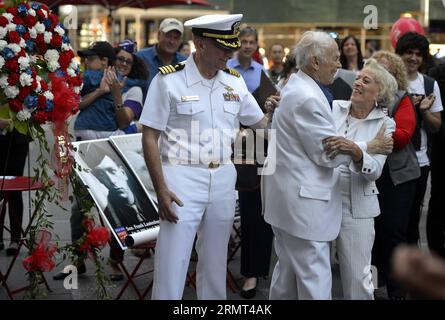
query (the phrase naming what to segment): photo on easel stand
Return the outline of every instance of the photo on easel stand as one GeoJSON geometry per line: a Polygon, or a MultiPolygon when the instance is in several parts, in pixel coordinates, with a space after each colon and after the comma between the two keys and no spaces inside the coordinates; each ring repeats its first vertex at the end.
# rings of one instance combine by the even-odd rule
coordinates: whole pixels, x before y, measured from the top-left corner
{"type": "Polygon", "coordinates": [[[75,160],[82,167],[82,171],[76,171],[95,202],[104,221],[120,245],[124,250],[132,246],[148,242],[156,239],[159,229],[159,217],[157,211],[157,206],[134,173],[127,165],[122,156],[112,146],[108,139],[102,139],[72,143],[76,149],[75,160]]]}

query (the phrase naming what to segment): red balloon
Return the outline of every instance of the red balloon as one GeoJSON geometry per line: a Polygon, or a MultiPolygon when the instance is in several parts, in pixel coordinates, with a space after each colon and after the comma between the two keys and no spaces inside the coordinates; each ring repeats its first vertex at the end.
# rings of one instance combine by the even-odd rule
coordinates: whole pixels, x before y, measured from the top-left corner
{"type": "Polygon", "coordinates": [[[397,41],[399,40],[401,36],[408,32],[415,32],[422,35],[425,35],[425,32],[423,28],[417,20],[413,18],[401,17],[403,18],[398,19],[393,25],[391,31],[391,42],[394,49],[396,46],[397,41]]]}

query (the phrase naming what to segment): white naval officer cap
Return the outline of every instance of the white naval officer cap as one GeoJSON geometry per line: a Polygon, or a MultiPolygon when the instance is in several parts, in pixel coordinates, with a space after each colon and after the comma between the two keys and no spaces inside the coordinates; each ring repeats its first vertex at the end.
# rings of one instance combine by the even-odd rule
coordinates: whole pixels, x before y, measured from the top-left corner
{"type": "Polygon", "coordinates": [[[184,24],[185,27],[192,27],[192,33],[202,37],[214,39],[218,45],[226,49],[237,50],[241,45],[238,37],[240,30],[240,25],[243,14],[216,14],[212,15],[206,15],[186,21],[184,24]]]}

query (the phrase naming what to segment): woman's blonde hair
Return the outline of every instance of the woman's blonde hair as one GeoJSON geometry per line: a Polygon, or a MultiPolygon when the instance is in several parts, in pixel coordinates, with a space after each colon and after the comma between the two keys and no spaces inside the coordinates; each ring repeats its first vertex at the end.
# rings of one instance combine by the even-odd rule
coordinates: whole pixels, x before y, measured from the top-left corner
{"type": "Polygon", "coordinates": [[[377,103],[382,106],[391,107],[394,101],[395,95],[397,91],[398,87],[396,79],[381,65],[374,59],[372,58],[367,60],[362,71],[367,70],[371,71],[375,76],[375,80],[379,88],[378,100],[377,103]]]}
{"type": "Polygon", "coordinates": [[[391,52],[387,51],[376,51],[371,57],[378,61],[383,58],[389,62],[388,71],[393,75],[397,82],[398,86],[398,90],[407,90],[408,86],[408,82],[407,73],[405,66],[402,59],[397,55],[391,52]]]}

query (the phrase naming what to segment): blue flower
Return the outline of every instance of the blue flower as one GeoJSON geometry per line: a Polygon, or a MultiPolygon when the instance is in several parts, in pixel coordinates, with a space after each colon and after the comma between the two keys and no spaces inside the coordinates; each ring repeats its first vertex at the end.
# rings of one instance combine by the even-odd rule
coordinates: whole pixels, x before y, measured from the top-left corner
{"type": "Polygon", "coordinates": [[[36,11],[40,9],[41,7],[41,5],[37,3],[33,2],[31,5],[31,8],[36,11]]]}
{"type": "Polygon", "coordinates": [[[6,59],[10,59],[15,57],[15,53],[9,48],[4,48],[2,52],[3,57],[6,59]]]}
{"type": "Polygon", "coordinates": [[[26,74],[31,75],[32,75],[32,70],[29,66],[25,71],[26,74]]]}
{"type": "Polygon", "coordinates": [[[62,38],[63,43],[68,43],[66,44],[70,43],[70,40],[68,36],[64,35],[62,38]]]}
{"type": "Polygon", "coordinates": [[[52,23],[50,19],[46,19],[43,21],[43,25],[44,24],[46,29],[50,29],[52,25],[52,23]]]}
{"type": "Polygon", "coordinates": [[[29,109],[33,109],[37,107],[38,102],[38,98],[36,96],[30,95],[31,96],[27,96],[24,101],[25,106],[29,109]]]}
{"type": "Polygon", "coordinates": [[[23,15],[27,14],[27,9],[25,5],[24,4],[20,4],[17,8],[18,13],[22,14],[23,15]]]}
{"type": "Polygon", "coordinates": [[[26,43],[26,49],[28,52],[32,52],[34,51],[34,47],[35,45],[33,40],[27,40],[26,43]]]}
{"type": "Polygon", "coordinates": [[[45,110],[46,112],[50,112],[54,109],[54,105],[52,101],[47,100],[45,110]]]}
{"type": "Polygon", "coordinates": [[[60,69],[56,70],[56,76],[59,77],[64,77],[66,76],[65,72],[60,69]]]}
{"type": "Polygon", "coordinates": [[[22,25],[17,25],[16,27],[16,31],[21,35],[19,36],[23,36],[26,32],[26,27],[22,25]]]}

